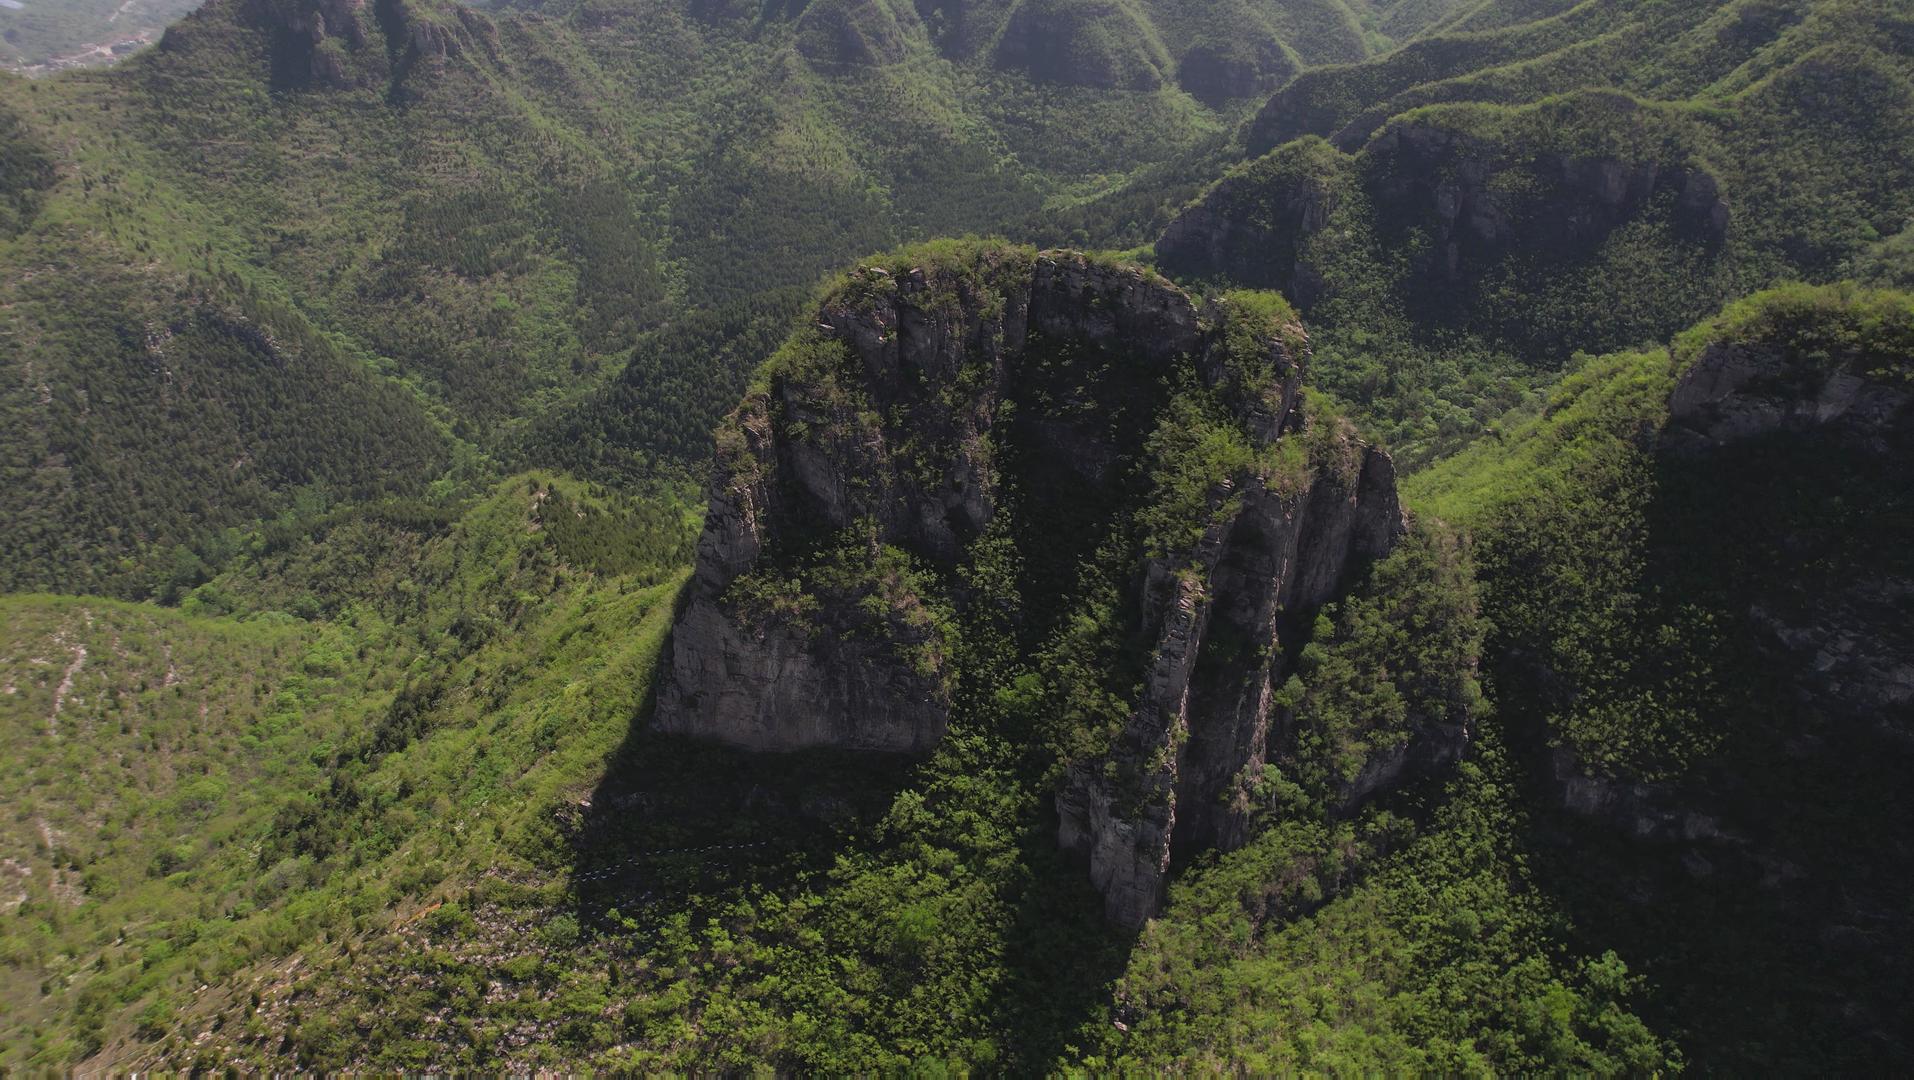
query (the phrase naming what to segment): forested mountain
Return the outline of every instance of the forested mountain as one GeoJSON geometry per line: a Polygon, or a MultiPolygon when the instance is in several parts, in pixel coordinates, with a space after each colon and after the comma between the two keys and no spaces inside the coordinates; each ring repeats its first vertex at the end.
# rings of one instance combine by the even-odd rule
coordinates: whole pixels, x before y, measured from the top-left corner
{"type": "Polygon", "coordinates": [[[1536,798],[1568,809],[1580,865],[1563,864],[1590,929],[1643,958],[1665,1004],[1722,1068],[1815,1070],[1838,1060],[1860,1069],[1898,1059],[1910,1014],[1895,985],[1910,961],[1914,933],[1894,911],[1914,864],[1889,822],[1904,813],[1909,683],[1909,483],[1899,474],[1914,435],[1914,311],[1908,294],[1843,285],[1761,292],[1676,337],[1670,347],[1590,359],[1551,394],[1541,416],[1410,481],[1410,501],[1474,531],[1499,705],[1512,719],[1510,739],[1531,757],[1536,798]],[[1793,1037],[1806,1030],[1834,1041],[1809,1049],[1793,1037]]]}
{"type": "Polygon", "coordinates": [[[1772,4],[1699,2],[1658,5],[1584,3],[1553,17],[1506,27],[1480,12],[1371,64],[1323,69],[1299,77],[1265,105],[1243,134],[1251,155],[1169,223],[1156,248],[1166,271],[1285,289],[1327,333],[1318,340],[1330,384],[1419,457],[1453,448],[1507,407],[1474,377],[1485,369],[1520,377],[1557,370],[1574,350],[1600,351],[1663,339],[1735,297],[1783,280],[1839,278],[1914,220],[1914,25],[1903,5],[1867,2],[1772,4]]]}
{"type": "Polygon", "coordinates": [[[1115,94],[946,59],[916,19],[881,65],[816,61],[812,44],[824,7],[793,16],[706,5],[648,4],[486,15],[447,4],[371,5],[215,2],[172,28],[159,46],[113,71],[6,84],[8,331],[22,345],[10,355],[7,535],[25,544],[56,537],[66,556],[43,548],[7,568],[6,584],[143,594],[149,583],[108,569],[128,556],[147,564],[179,545],[208,556],[208,533],[167,516],[191,497],[199,525],[219,527],[282,512],[299,490],[321,500],[365,494],[351,460],[368,424],[406,434],[381,448],[384,488],[415,495],[452,460],[520,461],[538,419],[613,386],[636,352],[644,386],[687,378],[711,390],[665,404],[622,448],[693,457],[759,357],[724,345],[736,334],[781,336],[792,302],[775,297],[856,255],[914,235],[988,229],[1223,136],[1226,117],[1169,85],[1115,94]],[[308,393],[340,408],[337,417],[197,415],[196,394],[231,401],[256,395],[199,366],[199,349],[178,350],[187,370],[171,371],[148,343],[208,317],[260,326],[259,366],[370,381],[365,388],[308,393]],[[166,496],[160,508],[112,497],[114,476],[166,496]],[[85,380],[112,379],[81,403],[48,389],[85,380]],[[170,378],[180,410],[139,416],[170,378]],[[261,463],[276,452],[299,466],[274,471],[261,463]],[[734,354],[729,365],[706,364],[705,350],[734,354]],[[233,478],[192,475],[215,461],[233,478]]]}
{"type": "Polygon", "coordinates": [[[213,0],[118,66],[0,85],[0,796],[0,1069],[1522,1072],[1902,1072],[1910,1066],[1914,855],[1902,839],[1914,654],[1914,17],[1889,0],[983,0],[213,0]]]}

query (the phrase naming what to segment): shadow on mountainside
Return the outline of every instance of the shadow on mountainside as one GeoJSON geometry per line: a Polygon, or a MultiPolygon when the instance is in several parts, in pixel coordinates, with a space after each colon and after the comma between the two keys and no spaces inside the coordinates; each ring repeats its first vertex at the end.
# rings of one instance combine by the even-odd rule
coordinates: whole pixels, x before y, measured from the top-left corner
{"type": "MultiPolygon", "coordinates": [[[[842,896],[846,883],[830,873],[847,856],[911,863],[918,847],[949,840],[884,826],[903,793],[936,790],[950,763],[901,755],[819,750],[790,753],[755,753],[650,730],[655,701],[647,699],[593,794],[564,811],[572,870],[572,910],[581,927],[612,935],[632,935],[626,943],[640,956],[670,920],[687,915],[693,928],[727,916],[738,902],[759,893],[790,899],[804,894],[829,904],[866,902],[842,896]]],[[[1008,847],[989,847],[996,855],[971,854],[942,873],[986,877],[996,882],[1001,907],[953,913],[954,919],[982,918],[993,927],[973,962],[1001,969],[984,1000],[951,1003],[953,1021],[966,1014],[978,1029],[956,1032],[950,1051],[978,1058],[973,1064],[1022,1072],[1045,1072],[1091,1048],[1110,1021],[1111,984],[1125,970],[1135,938],[1106,924],[1101,896],[1056,844],[1057,825],[1048,792],[1019,801],[1008,847]],[[983,1041],[995,1042],[997,1058],[991,1062],[983,1041]],[[982,865],[1008,856],[1011,867],[982,865]]],[[[861,958],[879,969],[885,983],[910,983],[910,964],[879,950],[861,958]]],[[[1039,780],[1027,772],[1015,785],[1028,793],[1039,780]]],[[[871,942],[884,940],[885,927],[873,922],[871,942]]],[[[894,916],[880,898],[878,920],[894,916]]]]}
{"type": "Polygon", "coordinates": [[[572,809],[568,825],[578,914],[582,924],[602,923],[613,908],[625,916],[715,910],[755,887],[776,890],[794,883],[803,873],[829,868],[838,853],[874,827],[911,775],[907,758],[819,751],[780,755],[760,755],[649,730],[649,702],[590,798],[572,809]]]}
{"type": "MultiPolygon", "coordinates": [[[[1890,453],[1856,454],[1830,436],[1793,434],[1748,440],[1701,458],[1664,455],[1658,460],[1644,577],[1664,605],[1697,605],[1715,615],[1721,640],[1708,656],[1718,686],[1694,721],[1721,736],[1718,748],[1670,784],[1651,789],[1650,814],[1673,809],[1681,835],[1634,839],[1615,823],[1552,815],[1537,867],[1544,885],[1562,898],[1579,932],[1598,947],[1613,947],[1651,990],[1643,1016],[1678,1040],[1691,1067],[1703,1072],[1904,1073],[1914,1066],[1914,1001],[1906,993],[1906,973],[1914,962],[1914,919],[1906,899],[1914,885],[1914,847],[1905,826],[1913,812],[1914,726],[1891,706],[1878,660],[1896,653],[1914,621],[1914,554],[1905,545],[1914,492],[1898,474],[1910,450],[1904,433],[1890,453]]],[[[1533,796],[1538,806],[1558,799],[1539,725],[1526,724],[1533,796]]],[[[1539,714],[1527,702],[1509,713],[1539,714]]]]}
{"type": "Polygon", "coordinates": [[[1114,983],[1126,971],[1137,936],[1109,925],[1103,917],[1103,898],[1091,885],[1085,870],[1057,849],[1055,817],[1047,812],[1036,815],[1022,836],[1023,880],[1013,900],[1014,917],[1003,938],[1008,977],[993,996],[987,1013],[993,1030],[1003,1032],[1014,1057],[996,1065],[1016,1074],[1049,1074],[1071,1065],[1098,1046],[1111,1021],[1114,983]]]}

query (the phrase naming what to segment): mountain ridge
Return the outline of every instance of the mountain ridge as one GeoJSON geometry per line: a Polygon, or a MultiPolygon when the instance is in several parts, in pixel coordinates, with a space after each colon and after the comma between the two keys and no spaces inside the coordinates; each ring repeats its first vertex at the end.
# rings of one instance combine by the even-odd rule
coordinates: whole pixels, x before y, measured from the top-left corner
{"type": "Polygon", "coordinates": [[[442,0],[216,0],[114,69],[0,83],[0,534],[0,800],[0,1069],[308,1071],[1612,1073],[1900,1071],[1907,1061],[1907,764],[1908,481],[1914,22],[1882,0],[777,0],[554,0],[465,9],[442,0]]]}

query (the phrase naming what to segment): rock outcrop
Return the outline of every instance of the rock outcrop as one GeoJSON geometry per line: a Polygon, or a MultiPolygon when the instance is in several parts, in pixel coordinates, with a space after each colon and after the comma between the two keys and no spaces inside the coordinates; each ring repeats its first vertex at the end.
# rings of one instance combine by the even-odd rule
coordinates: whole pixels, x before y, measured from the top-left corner
{"type": "Polygon", "coordinates": [[[1281,291],[1306,310],[1321,298],[1324,280],[1306,253],[1306,242],[1329,226],[1332,217],[1353,184],[1354,161],[1318,140],[1307,140],[1284,147],[1247,166],[1232,171],[1171,221],[1155,245],[1158,262],[1172,272],[1198,277],[1220,277],[1281,291]]]}
{"type": "Polygon", "coordinates": [[[1306,253],[1307,241],[1330,226],[1335,209],[1353,197],[1368,209],[1359,225],[1389,236],[1416,234],[1410,279],[1422,289],[1444,290],[1479,279],[1513,256],[1560,260],[1590,250],[1616,230],[1652,212],[1662,212],[1674,233],[1711,249],[1726,240],[1730,214],[1713,176],[1690,163],[1592,154],[1540,153],[1431,124],[1407,122],[1389,126],[1355,157],[1338,164],[1330,157],[1340,153],[1320,141],[1292,144],[1225,178],[1171,222],[1156,245],[1159,258],[1168,269],[1197,276],[1225,275],[1263,287],[1279,288],[1307,308],[1323,295],[1323,280],[1306,253]]]}
{"type": "Polygon", "coordinates": [[[876,620],[865,616],[856,603],[863,598],[838,592],[819,595],[820,624],[808,625],[774,609],[716,603],[703,596],[694,597],[674,629],[673,666],[659,712],[661,730],[705,736],[753,750],[771,752],[824,748],[921,754],[935,746],[945,733],[951,701],[935,666],[926,671],[905,659],[910,649],[929,650],[932,663],[942,662],[928,631],[910,620],[914,598],[876,620]]]}
{"type": "Polygon", "coordinates": [[[1266,764],[1268,748],[1285,737],[1271,726],[1283,715],[1274,697],[1294,666],[1295,618],[1338,596],[1354,564],[1385,555],[1404,528],[1390,459],[1375,448],[1349,445],[1344,467],[1320,471],[1308,486],[1284,491],[1259,482],[1219,488],[1216,499],[1236,507],[1213,520],[1194,550],[1146,562],[1143,581],[1144,627],[1155,644],[1148,663],[1143,696],[1108,757],[1073,765],[1057,802],[1062,846],[1085,857],[1112,922],[1137,928],[1158,910],[1173,862],[1208,848],[1233,849],[1247,840],[1249,821],[1236,789],[1266,764]]]}
{"type": "MultiPolygon", "coordinates": [[[[1141,270],[1066,253],[978,246],[955,260],[932,251],[861,269],[828,297],[810,327],[787,343],[725,426],[696,573],[676,627],[655,726],[763,752],[826,748],[924,753],[962,718],[960,650],[950,628],[982,605],[1039,638],[1070,604],[1067,576],[1093,555],[1119,589],[1123,640],[1110,648],[1139,662],[1144,677],[1119,732],[1070,760],[1057,804],[1061,845],[1087,862],[1113,922],[1136,927],[1158,910],[1171,867],[1202,849],[1243,844],[1251,821],[1242,793],[1276,749],[1294,742],[1280,694],[1320,607],[1344,593],[1358,569],[1387,554],[1406,528],[1390,459],[1338,418],[1308,412],[1301,389],[1307,338],[1276,298],[1227,296],[1202,307],[1176,287],[1141,270]],[[1033,571],[1013,609],[969,583],[977,549],[1012,504],[1057,522],[1011,538],[1033,571]],[[1217,438],[1237,448],[1226,466],[1165,457],[1166,399],[1210,401],[1217,438]],[[1162,476],[1178,468],[1202,468],[1172,502],[1162,476]],[[1141,520],[1164,523],[1146,540],[1141,520]]],[[[1459,754],[1463,732],[1443,730],[1392,747],[1346,780],[1334,801],[1345,807],[1459,754]]]]}
{"type": "MultiPolygon", "coordinates": [[[[492,49],[497,30],[485,16],[463,6],[444,11],[407,4],[406,0],[228,0],[237,16],[233,23],[261,37],[272,86],[282,91],[345,91],[368,88],[383,89],[391,100],[403,101],[407,78],[421,65],[438,65],[474,46],[492,49]]],[[[215,16],[210,7],[205,17],[188,17],[167,30],[158,47],[164,52],[189,53],[197,49],[231,51],[235,43],[207,30],[215,16]]]]}
{"type": "Polygon", "coordinates": [[[1669,401],[1669,421],[1661,437],[1662,447],[1679,453],[1697,453],[1776,433],[1799,433],[1823,428],[1871,453],[1885,453],[1896,433],[1914,425],[1914,384],[1904,379],[1873,376],[1858,364],[1808,364],[1778,342],[1716,341],[1705,346],[1685,368],[1669,401]]]}
{"type": "Polygon", "coordinates": [[[1400,123],[1385,129],[1363,152],[1369,162],[1367,192],[1375,205],[1429,230],[1431,242],[1419,270],[1438,281],[1456,281],[1520,248],[1541,252],[1582,251],[1643,214],[1662,196],[1671,204],[1671,225],[1681,233],[1715,246],[1724,241],[1730,217],[1713,176],[1686,162],[1562,152],[1535,153],[1519,145],[1501,145],[1473,135],[1424,124],[1400,123]],[[1530,181],[1526,185],[1511,182],[1516,174],[1530,181]]]}
{"type": "Polygon", "coordinates": [[[318,0],[314,2],[295,2],[291,0],[252,0],[247,11],[248,21],[268,34],[273,84],[282,89],[328,88],[341,90],[361,84],[348,55],[365,47],[368,32],[360,17],[366,6],[363,0],[318,0]]]}
{"type": "MultiPolygon", "coordinates": [[[[867,268],[823,304],[814,330],[794,341],[772,365],[770,385],[750,396],[720,432],[720,459],[690,598],[674,637],[672,669],[657,710],[660,730],[699,735],[762,751],[822,746],[917,752],[937,743],[948,720],[949,695],[938,677],[900,655],[923,642],[902,643],[841,596],[818,598],[829,632],[798,635],[789,611],[741,609],[734,584],[765,562],[853,527],[866,527],[870,543],[899,548],[938,567],[955,567],[996,513],[1001,483],[993,440],[1031,337],[1127,352],[1166,371],[1171,358],[1194,350],[1202,338],[1196,309],[1183,293],[1132,270],[1099,265],[1075,255],[1042,256],[995,249],[973,268],[867,268]],[[884,645],[849,644],[861,634],[884,645]]],[[[1034,417],[1025,426],[1050,454],[1090,481],[1108,480],[1113,450],[1075,425],[1034,417]]],[[[922,597],[895,595],[900,610],[921,610],[922,597]]]]}
{"type": "MultiPolygon", "coordinates": [[[[1871,504],[1851,511],[1850,531],[1860,535],[1889,534],[1908,503],[1907,484],[1891,487],[1914,451],[1914,383],[1907,351],[1914,342],[1904,323],[1899,342],[1883,329],[1873,351],[1853,352],[1860,335],[1819,330],[1797,343],[1784,331],[1724,336],[1706,344],[1688,361],[1669,400],[1669,416],[1658,441],[1659,452],[1687,471],[1739,467],[1737,452],[1750,445],[1785,440],[1801,455],[1832,458],[1846,477],[1864,478],[1871,504]]],[[[1847,717],[1911,748],[1914,743],[1914,562],[1890,556],[1852,560],[1842,577],[1822,584],[1809,603],[1793,596],[1785,578],[1758,590],[1750,597],[1749,620],[1762,648],[1794,673],[1795,691],[1817,713],[1847,717]]]]}
{"type": "Polygon", "coordinates": [[[1310,314],[1330,299],[1388,294],[1385,310],[1401,310],[1416,325],[1476,334],[1522,355],[1566,357],[1573,349],[1606,349],[1673,333],[1720,302],[1720,270],[1731,256],[1729,201],[1694,149],[1697,138],[1685,119],[1618,95],[1591,92],[1526,108],[1501,110],[1437,109],[1394,120],[1351,152],[1313,135],[1292,141],[1232,170],[1167,225],[1156,244],[1159,266],[1181,277],[1228,280],[1282,291],[1310,314]],[[1574,298],[1606,287],[1619,242],[1654,254],[1645,265],[1676,265],[1697,283],[1690,303],[1637,304],[1642,315],[1594,319],[1574,298]]]}
{"type": "MultiPolygon", "coordinates": [[[[1680,367],[1664,423],[1652,441],[1663,501],[1655,519],[1668,545],[1703,549],[1706,571],[1690,566],[1680,584],[1718,605],[1719,618],[1741,627],[1725,654],[1769,681],[1765,707],[1786,721],[1786,730],[1764,730],[1751,718],[1736,717],[1731,740],[1769,738],[1790,758],[1833,773],[1854,766],[1837,758],[1871,742],[1876,756],[1914,752],[1914,564],[1909,560],[1905,522],[1911,489],[1902,475],[1914,443],[1914,313],[1844,286],[1816,292],[1764,294],[1745,309],[1678,338],[1674,360],[1680,367]]],[[[1562,807],[1641,839],[1683,843],[1742,843],[1778,831],[1764,822],[1772,804],[1749,794],[1732,744],[1665,782],[1645,783],[1589,770],[1566,747],[1555,750],[1550,767],[1562,807]]]]}

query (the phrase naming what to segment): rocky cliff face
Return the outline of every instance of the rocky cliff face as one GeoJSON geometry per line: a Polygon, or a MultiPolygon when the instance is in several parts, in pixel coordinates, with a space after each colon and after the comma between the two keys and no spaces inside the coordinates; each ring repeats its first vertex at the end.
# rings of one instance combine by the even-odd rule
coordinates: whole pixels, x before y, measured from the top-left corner
{"type": "MultiPolygon", "coordinates": [[[[1911,489],[1901,474],[1914,447],[1914,332],[1904,310],[1896,342],[1892,322],[1860,332],[1825,311],[1788,309],[1785,300],[1769,300],[1768,325],[1741,331],[1704,328],[1702,341],[1677,344],[1682,370],[1668,401],[1668,417],[1653,443],[1664,504],[1655,520],[1669,536],[1662,544],[1700,549],[1708,570],[1680,583],[1717,605],[1722,619],[1740,627],[1728,648],[1770,683],[1768,709],[1790,725],[1784,732],[1767,732],[1763,723],[1741,719],[1730,740],[1773,738],[1795,767],[1833,772],[1855,768],[1856,746],[1877,762],[1914,752],[1914,566],[1907,554],[1906,516],[1911,489]]],[[[1664,783],[1643,783],[1591,773],[1566,749],[1556,751],[1551,764],[1563,806],[1642,839],[1730,844],[1770,856],[1772,803],[1758,796],[1732,741],[1715,757],[1664,783]]]]}
{"type": "Polygon", "coordinates": [[[1885,371],[1871,371],[1866,363],[1808,363],[1783,344],[1771,341],[1718,341],[1705,346],[1683,372],[1669,401],[1669,420],[1660,440],[1664,450],[1691,455],[1774,434],[1797,434],[1824,429],[1865,453],[1884,454],[1914,421],[1914,385],[1885,371]]]}
{"type": "MultiPolygon", "coordinates": [[[[478,42],[490,46],[497,31],[481,14],[460,7],[448,16],[434,12],[429,16],[397,0],[236,0],[237,24],[262,36],[273,87],[288,91],[382,88],[394,98],[402,97],[405,80],[418,65],[439,63],[478,42]]],[[[205,38],[200,21],[190,18],[170,28],[160,42],[162,50],[188,52],[196,48],[232,49],[231,41],[205,38]]]]}
{"type": "Polygon", "coordinates": [[[1315,136],[1287,143],[1225,176],[1168,224],[1156,245],[1159,264],[1178,276],[1227,279],[1282,291],[1309,312],[1331,297],[1360,297],[1388,290],[1388,309],[1405,311],[1417,325],[1473,332],[1528,355],[1564,355],[1573,348],[1601,348],[1675,331],[1718,303],[1717,270],[1728,257],[1731,214],[1714,176],[1694,157],[1683,121],[1613,95],[1587,94],[1544,106],[1479,114],[1463,110],[1395,120],[1350,153],[1315,136]],[[1679,263],[1696,283],[1694,311],[1672,303],[1653,325],[1622,326],[1615,319],[1593,320],[1571,302],[1585,290],[1605,288],[1619,242],[1679,263]],[[1548,312],[1510,301],[1511,293],[1545,304],[1548,312]]]}
{"type": "MultiPolygon", "coordinates": [[[[726,424],[692,595],[676,634],[671,675],[660,699],[659,727],[766,751],[821,746],[917,752],[936,744],[948,720],[949,695],[937,673],[903,658],[916,643],[900,643],[891,631],[911,618],[879,627],[844,601],[863,584],[819,598],[830,633],[799,635],[790,611],[742,609],[736,584],[766,563],[795,558],[854,528],[874,547],[898,549],[937,568],[955,568],[995,515],[1002,481],[997,440],[1033,340],[1127,353],[1160,369],[1201,342],[1196,309],[1184,294],[1131,270],[1100,266],[1072,254],[1037,257],[1005,249],[965,268],[867,267],[823,304],[815,324],[772,362],[769,385],[752,394],[726,424]],[[881,645],[850,645],[861,634],[881,645]]],[[[1021,425],[1046,454],[1091,483],[1110,482],[1113,447],[1065,419],[1033,417],[1021,425]]],[[[922,610],[922,598],[896,584],[899,609],[922,610]]]]}
{"type": "MultiPolygon", "coordinates": [[[[1113,923],[1138,927],[1159,908],[1171,865],[1200,850],[1240,846],[1248,837],[1248,816],[1240,789],[1267,764],[1269,746],[1285,741],[1275,694],[1295,666],[1296,616],[1337,597],[1353,564],[1385,555],[1404,528],[1390,459],[1379,451],[1352,443],[1342,448],[1340,466],[1317,473],[1307,485],[1284,490],[1256,480],[1241,486],[1221,482],[1212,497],[1231,509],[1214,517],[1194,550],[1145,562],[1142,586],[1145,632],[1153,642],[1141,700],[1108,756],[1072,766],[1058,802],[1061,844],[1086,858],[1113,923]]],[[[1348,793],[1354,802],[1383,784],[1380,772],[1372,785],[1348,793]]],[[[1271,427],[1280,433],[1291,418],[1284,412],[1271,427]]]]}
{"type": "Polygon", "coordinates": [[[1177,272],[1203,276],[1224,275],[1284,291],[1307,307],[1323,294],[1323,280],[1306,249],[1309,239],[1329,227],[1336,208],[1352,200],[1364,207],[1360,223],[1390,236],[1418,235],[1409,271],[1420,288],[1444,289],[1474,281],[1512,257],[1526,255],[1556,260],[1593,248],[1616,230],[1653,212],[1663,214],[1673,232],[1707,246],[1719,246],[1728,232],[1729,212],[1711,175],[1688,163],[1564,153],[1531,154],[1472,135],[1427,124],[1402,122],[1388,128],[1355,157],[1336,165],[1333,149],[1322,143],[1278,149],[1269,165],[1232,174],[1171,222],[1156,246],[1160,261],[1177,272]]]}
{"type": "MultiPolygon", "coordinates": [[[[248,22],[269,35],[273,83],[284,90],[317,87],[341,89],[359,85],[348,55],[363,48],[367,39],[366,26],[361,20],[365,7],[363,0],[320,0],[314,3],[288,3],[281,0],[255,0],[247,10],[248,22]]],[[[176,45],[187,35],[183,33],[169,35],[176,45]]]]}
{"type": "MultiPolygon", "coordinates": [[[[1847,476],[1867,479],[1869,505],[1849,511],[1851,532],[1882,537],[1890,549],[1907,540],[1894,519],[1905,512],[1908,488],[1900,474],[1914,449],[1914,385],[1905,355],[1850,353],[1842,346],[1770,339],[1712,341],[1685,368],[1669,401],[1669,419],[1659,438],[1659,452],[1681,470],[1732,468],[1749,446],[1797,443],[1800,454],[1832,459],[1847,476]]],[[[1843,716],[1914,749],[1914,576],[1914,565],[1890,551],[1863,551],[1838,579],[1817,590],[1810,604],[1788,595],[1789,583],[1782,579],[1754,591],[1748,613],[1761,647],[1794,672],[1794,687],[1802,702],[1819,713],[1843,716]]]]}
{"type": "MultiPolygon", "coordinates": [[[[1904,995],[1877,993],[1874,980],[1905,970],[1914,940],[1904,896],[1914,870],[1914,847],[1899,824],[1913,811],[1907,781],[1914,758],[1914,496],[1906,465],[1914,456],[1914,301],[1905,295],[1803,285],[1757,296],[1675,340],[1675,381],[1660,428],[1632,433],[1654,480],[1643,520],[1645,583],[1666,610],[1703,613],[1709,632],[1684,641],[1683,658],[1699,658],[1711,673],[1707,686],[1667,696],[1679,709],[1650,722],[1705,738],[1696,751],[1652,773],[1579,759],[1568,736],[1542,762],[1559,806],[1588,826],[1629,840],[1600,872],[1613,896],[1658,922],[1682,911],[1748,928],[1751,936],[1795,942],[1773,961],[1793,984],[1815,988],[1795,1010],[1871,1053],[1900,1054],[1896,1033],[1904,995]]],[[[1739,952],[1742,943],[1720,939],[1711,948],[1739,952]]],[[[1667,618],[1644,609],[1644,623],[1667,618]]]]}
{"type": "Polygon", "coordinates": [[[1430,229],[1432,243],[1420,263],[1420,273],[1438,281],[1456,281],[1520,247],[1541,252],[1584,250],[1665,198],[1673,228],[1704,242],[1717,245],[1725,238],[1729,215],[1712,176],[1683,162],[1553,152],[1531,155],[1519,147],[1500,146],[1478,137],[1421,124],[1407,123],[1388,127],[1363,152],[1370,161],[1368,191],[1374,205],[1430,229]]]}
{"type": "Polygon", "coordinates": [[[1281,291],[1306,310],[1321,298],[1324,281],[1306,249],[1307,242],[1328,227],[1332,217],[1352,189],[1354,160],[1315,140],[1288,146],[1220,179],[1202,199],[1183,210],[1168,226],[1155,245],[1159,262],[1171,271],[1199,277],[1221,276],[1281,291]]]}
{"type": "MultiPolygon", "coordinates": [[[[1388,553],[1405,528],[1390,460],[1337,417],[1309,413],[1301,387],[1307,339],[1274,297],[1226,297],[1204,306],[1149,273],[1076,255],[983,246],[953,258],[927,251],[854,272],[772,362],[725,428],[694,580],[676,627],[656,727],[764,752],[818,747],[924,753],[964,718],[964,671],[959,628],[981,611],[1006,620],[1033,651],[1070,617],[1070,576],[1090,559],[1121,594],[1112,621],[1123,629],[1091,666],[1131,664],[1142,673],[1123,720],[1099,743],[1073,753],[1057,803],[1061,845],[1085,859],[1114,922],[1135,927],[1157,910],[1171,867],[1204,848],[1242,844],[1250,831],[1244,787],[1293,738],[1279,694],[1319,607],[1342,594],[1358,569],[1388,553]],[[1008,539],[1027,569],[1015,599],[976,583],[981,553],[1008,539]],[[1200,442],[1221,458],[1165,450],[1180,438],[1200,442]],[[1196,411],[1170,417],[1171,398],[1196,411]]],[[[1342,783],[1336,801],[1347,806],[1460,752],[1460,729],[1392,747],[1342,783]]]]}

